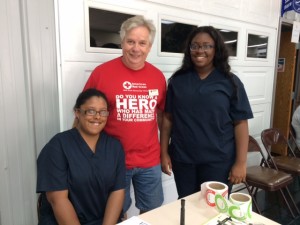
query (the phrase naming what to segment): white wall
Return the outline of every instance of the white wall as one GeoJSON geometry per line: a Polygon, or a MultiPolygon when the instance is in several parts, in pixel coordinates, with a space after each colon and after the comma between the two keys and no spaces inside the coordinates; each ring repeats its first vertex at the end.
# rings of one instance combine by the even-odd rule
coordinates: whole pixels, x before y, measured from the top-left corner
{"type": "Polygon", "coordinates": [[[21,7],[17,1],[0,1],[0,26],[1,30],[0,43],[0,50],[1,59],[0,64],[0,116],[1,120],[0,139],[0,202],[1,224],[21,224],[23,220],[28,222],[33,221],[34,216],[31,212],[34,206],[34,193],[32,190],[35,181],[34,162],[35,152],[33,151],[34,147],[33,133],[31,125],[31,112],[30,105],[27,101],[27,76],[26,63],[23,59],[24,51],[21,37],[21,16],[17,9],[21,7]],[[14,210],[20,212],[19,218],[13,215],[14,210]],[[15,20],[9,20],[14,16],[15,20]],[[26,174],[30,171],[33,174],[26,174]]]}
{"type": "Polygon", "coordinates": [[[17,0],[0,0],[0,7],[0,91],[0,116],[1,120],[0,139],[0,225],[30,225],[37,224],[35,187],[36,183],[36,155],[50,137],[59,131],[59,120],[56,57],[56,51],[54,25],[54,8],[53,1],[47,0],[31,0],[27,1],[17,0]]]}
{"type": "MultiPolygon", "coordinates": [[[[280,0],[212,0],[208,1],[204,0],[125,0],[121,1],[113,0],[26,0],[1,0],[0,5],[0,26],[1,30],[0,41],[0,116],[1,120],[0,141],[0,225],[29,225],[36,224],[36,198],[35,191],[36,169],[35,160],[39,151],[50,138],[60,130],[64,130],[70,127],[73,121],[72,108],[76,97],[81,90],[91,71],[99,64],[114,58],[121,54],[120,50],[108,50],[97,52],[86,51],[85,43],[86,19],[85,10],[86,4],[93,4],[105,9],[134,14],[142,14],[155,22],[158,28],[160,19],[174,19],[179,22],[184,22],[200,25],[210,25],[230,28],[239,32],[238,56],[230,60],[233,69],[244,83],[254,112],[255,118],[249,121],[250,133],[258,138],[262,129],[269,127],[272,104],[272,99],[276,53],[278,22],[280,11],[280,0]],[[268,58],[263,60],[248,59],[245,55],[246,38],[248,32],[269,35],[268,58]]],[[[182,55],[178,54],[167,54],[159,52],[159,39],[157,36],[148,60],[162,70],[167,79],[181,63],[182,55]]],[[[163,175],[166,202],[176,199],[176,191],[173,178],[163,175]]],[[[136,209],[132,207],[129,215],[137,213],[136,209]]],[[[255,159],[249,163],[254,163],[255,159]]]]}

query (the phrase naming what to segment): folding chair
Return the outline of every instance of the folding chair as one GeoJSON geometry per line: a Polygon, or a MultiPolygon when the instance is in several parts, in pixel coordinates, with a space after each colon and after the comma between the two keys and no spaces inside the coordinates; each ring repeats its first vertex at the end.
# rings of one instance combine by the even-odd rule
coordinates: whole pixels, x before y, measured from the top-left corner
{"type": "Polygon", "coordinates": [[[268,155],[267,161],[271,164],[270,165],[276,169],[282,170],[295,176],[299,176],[300,174],[300,158],[297,158],[293,149],[290,144],[287,140],[285,136],[281,133],[279,129],[275,128],[270,128],[262,131],[261,135],[261,139],[264,146],[268,155]],[[281,154],[274,156],[272,156],[272,148],[279,148],[277,147],[286,148],[287,148],[287,154],[281,154]]]}
{"type": "Polygon", "coordinates": [[[247,168],[246,182],[244,182],[249,193],[252,197],[253,202],[259,214],[262,214],[259,208],[255,197],[257,193],[258,189],[263,189],[262,190],[270,192],[279,191],[292,216],[296,219],[296,217],[288,200],[293,203],[293,205],[297,212],[300,213],[292,197],[288,188],[288,184],[292,183],[293,179],[292,175],[279,170],[275,169],[270,166],[264,153],[255,139],[251,136],[249,136],[248,152],[258,152],[261,154],[262,158],[260,165],[252,166],[247,168]]]}

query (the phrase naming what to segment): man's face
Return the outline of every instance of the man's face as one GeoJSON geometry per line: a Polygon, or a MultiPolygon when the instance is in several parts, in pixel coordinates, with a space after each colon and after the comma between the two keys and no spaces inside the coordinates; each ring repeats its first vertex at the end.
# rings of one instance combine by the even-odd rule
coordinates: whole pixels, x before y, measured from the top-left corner
{"type": "Polygon", "coordinates": [[[122,59],[124,64],[131,69],[136,70],[138,70],[144,67],[144,64],[149,53],[151,49],[151,44],[149,38],[149,30],[145,27],[141,26],[132,29],[126,34],[122,42],[122,47],[123,55],[122,59]]]}

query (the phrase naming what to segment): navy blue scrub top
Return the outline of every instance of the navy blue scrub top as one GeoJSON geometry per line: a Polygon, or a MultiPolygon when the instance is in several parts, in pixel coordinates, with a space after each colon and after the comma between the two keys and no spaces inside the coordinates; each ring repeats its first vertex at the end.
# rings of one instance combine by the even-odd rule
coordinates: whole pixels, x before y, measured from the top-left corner
{"type": "Polygon", "coordinates": [[[45,192],[52,191],[64,190],[68,189],[69,193],[69,198],[74,207],[81,224],[87,225],[102,224],[107,201],[110,193],[117,190],[125,188],[125,158],[123,148],[119,141],[103,132],[98,140],[95,153],[93,153],[76,128],[55,135],[46,145],[42,150],[37,161],[37,192],[42,193],[42,201],[41,215],[39,224],[57,224],[55,220],[51,206],[47,201],[45,196],[45,192]]]}
{"type": "Polygon", "coordinates": [[[168,86],[165,111],[172,114],[172,123],[170,153],[171,157],[178,162],[198,164],[216,162],[221,162],[224,160],[234,160],[235,156],[234,121],[251,119],[253,116],[248,98],[243,85],[239,78],[235,74],[233,78],[238,87],[236,92],[231,80],[215,69],[207,78],[201,80],[194,69],[182,75],[177,76],[171,79],[168,86]]]}

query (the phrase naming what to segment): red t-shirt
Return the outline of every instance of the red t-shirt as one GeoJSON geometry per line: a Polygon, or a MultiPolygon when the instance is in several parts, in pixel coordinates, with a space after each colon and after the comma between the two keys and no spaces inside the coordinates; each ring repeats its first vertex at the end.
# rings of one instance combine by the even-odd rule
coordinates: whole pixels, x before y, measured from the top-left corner
{"type": "Polygon", "coordinates": [[[166,90],[166,81],[162,72],[152,65],[146,62],[144,68],[137,70],[131,70],[124,65],[120,57],[103,64],[95,68],[85,85],[84,90],[91,88],[96,88],[106,94],[109,102],[109,108],[110,114],[105,129],[106,132],[120,140],[125,151],[126,159],[126,168],[132,168],[136,167],[147,168],[160,164],[160,147],[158,137],[158,128],[156,115],[157,109],[164,110],[166,90]]]}

